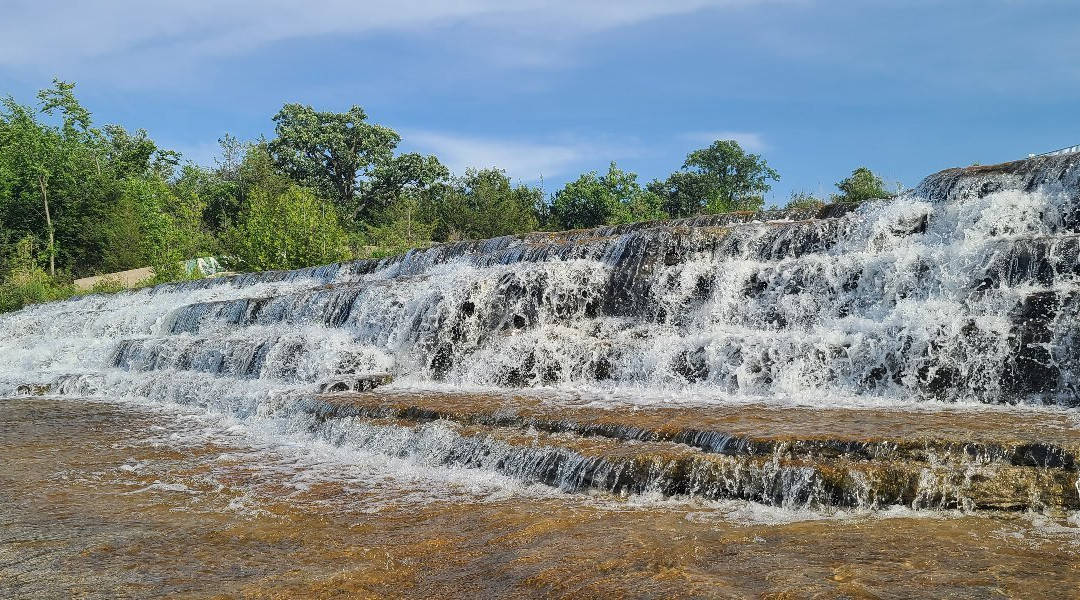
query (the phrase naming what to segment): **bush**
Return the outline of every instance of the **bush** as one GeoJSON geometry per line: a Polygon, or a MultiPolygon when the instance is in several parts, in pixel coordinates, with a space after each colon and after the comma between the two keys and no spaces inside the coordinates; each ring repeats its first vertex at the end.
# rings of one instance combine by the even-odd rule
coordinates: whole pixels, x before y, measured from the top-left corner
{"type": "Polygon", "coordinates": [[[809,193],[805,192],[792,192],[790,199],[785,208],[786,210],[807,209],[818,209],[824,206],[825,202],[809,193]]]}
{"type": "Polygon", "coordinates": [[[859,167],[852,172],[851,176],[838,182],[836,186],[842,193],[838,195],[833,195],[832,200],[837,203],[858,204],[871,199],[885,199],[893,196],[885,188],[883,180],[869,169],[865,167],[859,167]]]}
{"type": "Polygon", "coordinates": [[[0,312],[6,312],[18,310],[30,304],[59,300],[67,298],[73,295],[75,291],[74,286],[70,284],[59,283],[55,278],[51,277],[43,270],[38,268],[27,277],[23,277],[13,280],[6,280],[0,287],[0,312]]]}
{"type": "Polygon", "coordinates": [[[29,304],[65,299],[73,295],[75,290],[72,284],[62,282],[58,279],[47,274],[38,264],[33,252],[33,239],[28,237],[19,241],[16,245],[15,255],[10,259],[11,269],[0,285],[0,313],[18,310],[29,304]]]}
{"type": "Polygon", "coordinates": [[[83,295],[98,294],[112,294],[129,289],[118,277],[106,277],[95,282],[90,289],[78,292],[83,295]]]}
{"type": "Polygon", "coordinates": [[[336,262],[350,258],[348,236],[341,226],[336,208],[330,203],[317,197],[307,189],[293,186],[280,195],[272,195],[260,189],[254,189],[250,196],[250,201],[239,223],[229,231],[228,239],[232,268],[249,271],[293,269],[336,262]]]}
{"type": "Polygon", "coordinates": [[[414,199],[406,197],[397,201],[387,212],[384,225],[378,226],[368,225],[366,235],[367,246],[375,246],[369,253],[369,258],[378,258],[402,254],[410,249],[430,246],[435,226],[419,219],[417,203],[414,199]]]}

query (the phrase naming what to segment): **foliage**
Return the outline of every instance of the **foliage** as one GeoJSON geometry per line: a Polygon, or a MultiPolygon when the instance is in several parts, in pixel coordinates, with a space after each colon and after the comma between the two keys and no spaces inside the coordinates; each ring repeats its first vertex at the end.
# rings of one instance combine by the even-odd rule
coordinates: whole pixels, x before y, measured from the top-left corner
{"type": "Polygon", "coordinates": [[[13,255],[8,258],[8,273],[0,283],[0,312],[17,310],[29,304],[63,299],[71,296],[74,292],[74,286],[62,282],[46,273],[39,264],[40,257],[34,253],[34,239],[28,236],[21,239],[15,244],[13,255]]]}
{"type": "Polygon", "coordinates": [[[31,272],[25,273],[14,279],[6,280],[0,284],[0,313],[18,310],[30,304],[59,300],[67,298],[74,294],[74,285],[62,283],[55,278],[50,276],[41,268],[37,268],[31,272]]]}
{"type": "MultiPolygon", "coordinates": [[[[71,294],[70,278],[151,266],[155,275],[146,284],[186,277],[181,261],[224,251],[230,268],[240,270],[289,269],[342,260],[357,252],[370,255],[393,254],[439,241],[487,238],[551,228],[578,228],[762,207],[763,195],[780,176],[759,156],[745,152],[735,141],[719,141],[689,154],[679,170],[642,188],[634,173],[622,171],[613,161],[605,172],[586,172],[547,199],[541,186],[515,185],[500,168],[470,169],[455,177],[436,157],[414,153],[394,154],[401,137],[392,129],[371,123],[359,105],[341,113],[321,112],[300,104],[286,104],[274,117],[275,139],[243,142],[227,134],[220,139],[221,157],[212,168],[180,163],[180,154],[160,147],[145,130],[94,124],[91,113],[78,102],[72,84],[54,79],[52,87],[40,92],[34,105],[20,105],[10,96],[0,100],[0,304],[7,309],[71,294]]],[[[887,195],[880,179],[862,167],[840,183],[837,201],[854,202],[887,195]]],[[[805,194],[794,194],[789,207],[816,206],[822,201],[805,194]]],[[[114,291],[117,284],[104,281],[95,291],[114,291]]]]}
{"type": "Polygon", "coordinates": [[[366,122],[367,116],[361,107],[353,106],[346,113],[320,112],[311,107],[293,103],[285,105],[274,117],[276,138],[268,144],[269,153],[283,173],[299,184],[309,187],[335,202],[339,209],[349,214],[358,214],[363,207],[358,205],[356,195],[359,176],[370,175],[377,166],[391,160],[393,151],[400,139],[399,135],[391,129],[366,122]]]}
{"type": "Polygon", "coordinates": [[[883,180],[866,167],[859,167],[853,171],[851,175],[837,183],[836,186],[842,194],[831,196],[834,202],[857,204],[867,200],[889,198],[893,196],[885,188],[883,180]]]}
{"type": "Polygon", "coordinates": [[[792,192],[788,203],[786,204],[785,209],[793,210],[794,209],[819,209],[825,205],[824,201],[807,192],[792,192]]]}
{"type": "Polygon", "coordinates": [[[180,155],[174,151],[161,149],[149,137],[145,130],[139,129],[133,134],[128,133],[124,127],[117,125],[105,125],[102,130],[105,137],[104,160],[111,172],[112,176],[119,178],[152,175],[160,179],[169,179],[179,163],[180,155]]]}
{"type": "Polygon", "coordinates": [[[562,229],[584,228],[647,220],[665,218],[666,215],[660,207],[660,198],[654,193],[642,189],[636,182],[636,174],[619,170],[615,162],[611,162],[607,173],[601,177],[594,171],[580,176],[577,180],[568,183],[554,195],[551,207],[551,223],[562,229]]]}
{"type": "MultiPolygon", "coordinates": [[[[126,181],[121,198],[122,203],[133,207],[137,225],[137,237],[132,239],[141,251],[141,264],[150,264],[154,273],[153,283],[185,279],[187,274],[181,263],[188,257],[203,255],[209,241],[199,228],[204,205],[196,194],[177,194],[164,180],[151,178],[132,178],[126,181]]],[[[123,239],[114,239],[113,247],[124,244],[123,239]]]]}
{"type": "Polygon", "coordinates": [[[43,243],[52,275],[56,270],[56,230],[54,219],[59,207],[54,194],[51,207],[48,192],[55,187],[65,165],[63,161],[64,139],[60,129],[39,124],[35,109],[31,107],[19,105],[9,96],[2,101],[3,110],[0,114],[3,126],[0,130],[0,158],[7,167],[5,189],[8,193],[3,199],[4,225],[23,234],[35,234],[43,243]]]}
{"type": "Polygon", "coordinates": [[[392,205],[382,225],[369,225],[367,229],[367,240],[374,246],[373,257],[385,256],[401,254],[410,249],[427,246],[432,239],[435,228],[434,224],[421,220],[419,205],[415,198],[407,197],[392,205]]]}
{"type": "Polygon", "coordinates": [[[375,167],[369,179],[363,182],[359,194],[366,209],[365,216],[376,219],[388,210],[392,210],[394,204],[401,201],[411,202],[421,206],[430,206],[439,202],[449,189],[450,183],[450,172],[436,157],[423,155],[416,153],[406,153],[382,162],[375,167]]]}
{"type": "Polygon", "coordinates": [[[764,202],[763,194],[772,188],[767,181],[779,181],[779,174],[767,165],[766,161],[758,155],[745,153],[738,143],[732,140],[718,140],[707,148],[694,151],[689,154],[681,169],[663,181],[652,181],[647,188],[661,198],[661,209],[672,217],[683,217],[701,213],[719,213],[740,210],[759,210],[764,202]]]}
{"type": "MultiPolygon", "coordinates": [[[[0,121],[0,228],[7,233],[0,244],[27,236],[32,237],[51,274],[64,270],[76,277],[102,271],[143,266],[160,252],[148,250],[145,235],[157,236],[158,247],[177,246],[184,252],[207,246],[205,236],[190,228],[182,228],[184,242],[165,240],[159,213],[163,210],[171,220],[190,221],[198,206],[168,194],[167,183],[178,161],[178,153],[160,149],[141,129],[132,134],[116,124],[94,129],[90,114],[75,98],[72,84],[56,80],[52,88],[40,92],[38,108],[20,105],[10,97],[3,99],[0,121]],[[133,182],[156,187],[159,200],[149,208],[131,198],[133,182]]],[[[161,270],[169,271],[160,260],[161,270]]]]}
{"type": "Polygon", "coordinates": [[[453,184],[433,210],[436,222],[435,239],[442,240],[481,239],[534,231],[538,228],[537,208],[544,203],[543,193],[539,189],[524,185],[512,186],[509,178],[503,170],[493,169],[467,170],[465,175],[455,180],[453,184]]]}
{"type": "Polygon", "coordinates": [[[293,185],[281,194],[272,193],[259,187],[252,187],[246,209],[239,221],[228,233],[228,248],[231,255],[231,267],[246,270],[268,270],[291,269],[335,262],[349,258],[348,237],[340,224],[338,214],[334,205],[317,197],[312,191],[293,185]]]}

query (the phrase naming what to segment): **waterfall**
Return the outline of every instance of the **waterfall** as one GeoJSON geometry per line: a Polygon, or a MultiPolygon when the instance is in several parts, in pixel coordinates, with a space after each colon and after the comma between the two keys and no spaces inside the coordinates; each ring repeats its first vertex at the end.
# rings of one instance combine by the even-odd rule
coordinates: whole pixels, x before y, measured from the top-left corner
{"type": "MultiPolygon", "coordinates": [[[[0,397],[34,393],[149,397],[244,417],[284,416],[329,438],[438,462],[489,468],[562,487],[733,496],[780,504],[963,504],[937,493],[918,499],[919,481],[875,485],[854,471],[830,483],[821,468],[786,461],[793,449],[717,452],[718,447],[756,448],[752,439],[736,443],[721,432],[697,431],[720,446],[690,444],[698,454],[664,466],[617,462],[553,445],[541,455],[492,434],[479,437],[443,422],[386,423],[352,414],[326,419],[310,403],[323,392],[364,390],[386,382],[388,392],[431,389],[499,392],[538,387],[558,393],[688,396],[704,402],[796,396],[823,410],[849,398],[893,405],[963,404],[1080,405],[1080,334],[1076,333],[1080,266],[1080,156],[1045,156],[1002,165],[941,171],[897,198],[850,207],[731,214],[443,244],[382,260],[363,260],[285,272],[253,273],[37,305],[0,317],[0,397]],[[676,480],[668,476],[675,469],[692,474],[676,480]]],[[[687,436],[653,442],[687,445],[687,436]]]]}

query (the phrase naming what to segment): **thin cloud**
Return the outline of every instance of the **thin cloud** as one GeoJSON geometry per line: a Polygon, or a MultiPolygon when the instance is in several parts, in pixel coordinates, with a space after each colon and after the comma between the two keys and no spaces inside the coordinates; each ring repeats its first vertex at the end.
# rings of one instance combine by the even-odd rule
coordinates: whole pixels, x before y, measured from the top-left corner
{"type": "Polygon", "coordinates": [[[74,0],[18,0],[6,7],[0,25],[0,65],[21,68],[56,67],[93,62],[100,59],[165,51],[178,53],[177,60],[244,53],[278,41],[324,35],[367,34],[381,32],[414,32],[465,25],[493,29],[544,32],[550,38],[621,27],[657,18],[728,6],[759,4],[784,0],[673,0],[661,3],[644,0],[551,1],[531,0],[512,2],[488,0],[400,0],[391,4],[334,0],[299,2],[292,0],[242,0],[224,3],[201,0],[162,3],[137,0],[106,0],[94,3],[92,10],[74,0]]]}
{"type": "Polygon", "coordinates": [[[769,149],[769,145],[766,143],[762,134],[754,132],[724,131],[701,131],[687,133],[680,136],[684,140],[696,143],[705,144],[710,144],[715,141],[720,140],[734,140],[745,150],[751,152],[762,152],[769,149]]]}
{"type": "MultiPolygon", "coordinates": [[[[547,177],[556,178],[586,170],[602,170],[612,160],[639,157],[640,141],[633,139],[605,142],[586,141],[567,138],[562,141],[532,142],[523,140],[457,135],[443,132],[402,130],[403,141],[400,151],[417,151],[427,154],[433,154],[454,173],[463,174],[469,168],[481,169],[492,168],[503,169],[514,181],[535,182],[547,177]]],[[[222,154],[220,144],[213,142],[193,143],[165,140],[158,140],[162,147],[180,152],[183,161],[211,168],[222,154]]]]}
{"type": "Polygon", "coordinates": [[[615,143],[570,140],[564,141],[536,142],[508,139],[463,136],[440,132],[407,130],[401,132],[404,141],[403,147],[434,154],[455,173],[462,173],[469,168],[481,169],[495,167],[502,169],[513,179],[528,182],[534,182],[546,177],[556,178],[584,167],[594,168],[598,165],[606,166],[610,160],[635,156],[637,142],[632,140],[615,143]]]}

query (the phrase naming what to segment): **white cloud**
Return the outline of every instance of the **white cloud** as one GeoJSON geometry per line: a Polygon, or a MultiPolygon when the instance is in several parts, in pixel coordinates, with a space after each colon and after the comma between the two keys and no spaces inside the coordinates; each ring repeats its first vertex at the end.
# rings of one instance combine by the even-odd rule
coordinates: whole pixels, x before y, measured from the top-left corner
{"type": "Polygon", "coordinates": [[[506,171],[511,178],[532,183],[542,178],[554,178],[580,168],[593,169],[606,166],[610,160],[632,157],[638,155],[638,142],[634,140],[624,140],[618,143],[587,141],[568,139],[564,141],[535,142],[507,139],[462,136],[439,132],[406,130],[401,132],[405,149],[414,149],[426,153],[434,154],[455,173],[461,174],[468,168],[484,168],[497,167],[506,171]]]}
{"type": "Polygon", "coordinates": [[[247,52],[277,41],[323,35],[368,34],[378,32],[411,32],[465,25],[552,39],[619,27],[661,17],[726,6],[766,3],[785,0],[669,0],[663,3],[650,0],[515,0],[398,0],[394,2],[359,2],[347,0],[261,0],[157,2],[144,0],[101,0],[90,5],[72,0],[15,0],[6,4],[0,24],[0,65],[22,68],[57,68],[147,53],[182,60],[247,52]]]}
{"type": "Polygon", "coordinates": [[[753,132],[725,131],[699,131],[684,134],[680,137],[688,141],[704,144],[710,144],[715,141],[720,140],[734,140],[745,150],[749,152],[762,152],[769,149],[769,145],[766,143],[762,134],[753,132]]]}

